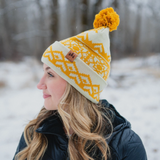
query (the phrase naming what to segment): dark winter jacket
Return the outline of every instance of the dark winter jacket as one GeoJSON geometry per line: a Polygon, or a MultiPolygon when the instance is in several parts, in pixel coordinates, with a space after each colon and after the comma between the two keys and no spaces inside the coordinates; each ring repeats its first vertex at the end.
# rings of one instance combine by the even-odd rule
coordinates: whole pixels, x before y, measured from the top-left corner
{"type": "MultiPolygon", "coordinates": [[[[114,117],[113,125],[114,129],[113,133],[109,139],[107,141],[110,147],[112,160],[147,160],[147,158],[145,150],[141,140],[137,134],[133,131],[131,130],[131,126],[129,122],[118,113],[113,106],[113,105],[109,104],[106,100],[102,100],[102,104],[106,107],[112,110],[115,116],[114,117]]],[[[42,125],[35,131],[43,134],[47,137],[48,141],[48,147],[42,159],[43,160],[69,160],[68,155],[67,149],[68,147],[68,140],[65,134],[63,127],[63,125],[60,119],[57,115],[54,115],[43,121],[42,125]]],[[[23,134],[22,135],[19,144],[16,151],[16,154],[26,147],[26,145],[23,134]]]]}

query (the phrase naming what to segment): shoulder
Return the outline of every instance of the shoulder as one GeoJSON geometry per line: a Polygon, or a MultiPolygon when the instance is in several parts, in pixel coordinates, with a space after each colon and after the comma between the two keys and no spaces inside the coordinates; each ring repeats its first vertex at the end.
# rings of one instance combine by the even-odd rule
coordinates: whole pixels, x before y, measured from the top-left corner
{"type": "Polygon", "coordinates": [[[146,152],[142,142],[140,138],[134,131],[129,128],[127,128],[114,135],[110,144],[109,145],[111,149],[112,154],[116,155],[118,158],[116,159],[122,160],[120,159],[127,160],[136,160],[134,159],[141,160],[147,160],[146,152]]]}
{"type": "Polygon", "coordinates": [[[107,142],[110,148],[111,152],[112,159],[117,160],[140,160],[147,160],[145,149],[142,142],[140,138],[131,128],[131,124],[118,112],[114,106],[105,100],[101,100],[101,105],[102,103],[103,107],[110,109],[113,116],[112,123],[114,129],[112,134],[107,140],[107,142]]]}
{"type": "Polygon", "coordinates": [[[20,151],[26,147],[27,145],[24,138],[24,132],[23,132],[20,139],[18,147],[17,146],[18,151],[20,151]]]}
{"type": "Polygon", "coordinates": [[[22,134],[18,145],[13,159],[15,158],[15,155],[25,148],[27,145],[24,138],[24,131],[22,134]]]}

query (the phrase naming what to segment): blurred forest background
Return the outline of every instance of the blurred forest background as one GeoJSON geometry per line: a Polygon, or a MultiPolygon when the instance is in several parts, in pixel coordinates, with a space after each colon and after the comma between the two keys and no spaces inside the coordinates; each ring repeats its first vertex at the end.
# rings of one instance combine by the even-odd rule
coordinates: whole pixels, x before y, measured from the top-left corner
{"type": "Polygon", "coordinates": [[[140,56],[144,57],[156,53],[160,52],[160,0],[0,0],[0,61],[11,60],[19,60],[25,56],[32,56],[37,58],[40,60],[41,55],[48,46],[56,40],[61,40],[76,35],[83,31],[93,28],[93,23],[95,15],[102,9],[109,7],[113,7],[120,16],[120,24],[117,31],[110,32],[112,58],[115,59],[130,56],[140,56]]]}

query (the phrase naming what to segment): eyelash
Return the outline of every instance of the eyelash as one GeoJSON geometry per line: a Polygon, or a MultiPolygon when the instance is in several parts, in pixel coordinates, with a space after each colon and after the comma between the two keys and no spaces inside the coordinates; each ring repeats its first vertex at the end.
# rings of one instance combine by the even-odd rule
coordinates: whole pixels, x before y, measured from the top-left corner
{"type": "Polygon", "coordinates": [[[54,77],[49,71],[48,73],[49,77],[54,77]]]}

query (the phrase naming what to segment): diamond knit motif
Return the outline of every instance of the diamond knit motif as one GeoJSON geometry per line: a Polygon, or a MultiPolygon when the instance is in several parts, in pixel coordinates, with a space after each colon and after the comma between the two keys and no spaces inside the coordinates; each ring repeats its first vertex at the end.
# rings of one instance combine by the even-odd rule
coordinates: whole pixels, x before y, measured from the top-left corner
{"type": "Polygon", "coordinates": [[[77,66],[76,61],[71,62],[66,59],[62,51],[58,51],[52,50],[52,46],[51,46],[44,52],[43,57],[48,58],[48,59],[53,65],[61,70],[61,72],[62,72],[76,83],[82,90],[86,92],[94,99],[98,101],[99,101],[100,95],[100,85],[98,85],[92,84],[92,81],[90,75],[84,73],[80,73],[77,66]]]}
{"type": "Polygon", "coordinates": [[[89,41],[88,38],[88,32],[86,35],[84,32],[84,34],[80,36],[76,36],[79,38],[78,40],[76,37],[72,37],[68,39],[61,41],[62,44],[72,50],[77,54],[78,54],[79,58],[80,58],[96,72],[106,81],[109,75],[110,67],[110,56],[106,55],[108,54],[104,52],[104,48],[102,43],[92,43],[92,41],[89,41]],[[92,49],[90,48],[94,48],[94,52],[92,49]],[[103,54],[105,57],[105,58],[101,55],[103,54]],[[82,41],[85,43],[80,42],[82,41]],[[80,39],[81,39],[81,41],[79,40],[80,39]],[[86,45],[87,44],[89,45],[86,45]]]}

